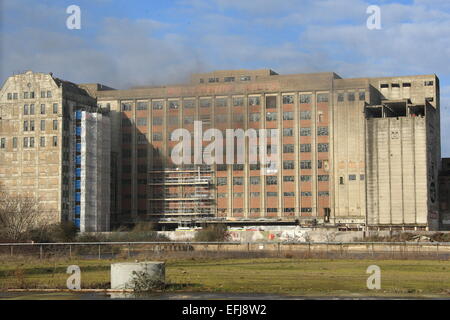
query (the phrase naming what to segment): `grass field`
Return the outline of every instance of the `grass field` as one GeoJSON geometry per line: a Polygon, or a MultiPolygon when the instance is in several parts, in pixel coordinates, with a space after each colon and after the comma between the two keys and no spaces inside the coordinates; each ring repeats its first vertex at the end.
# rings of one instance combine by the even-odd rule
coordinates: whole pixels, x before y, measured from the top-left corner
{"type": "MultiPolygon", "coordinates": [[[[262,258],[258,259],[179,259],[166,261],[166,270],[167,292],[213,292],[236,293],[266,293],[311,296],[350,296],[354,295],[369,296],[441,297],[450,298],[450,262],[431,260],[333,260],[278,258],[262,258]],[[374,264],[381,268],[381,290],[367,290],[366,281],[369,276],[366,272],[367,267],[374,264]]],[[[119,261],[103,260],[69,260],[59,259],[42,261],[35,259],[6,259],[0,259],[0,291],[15,288],[66,288],[66,281],[69,275],[65,273],[69,265],[78,265],[81,270],[81,288],[110,288],[110,264],[119,261]]]]}

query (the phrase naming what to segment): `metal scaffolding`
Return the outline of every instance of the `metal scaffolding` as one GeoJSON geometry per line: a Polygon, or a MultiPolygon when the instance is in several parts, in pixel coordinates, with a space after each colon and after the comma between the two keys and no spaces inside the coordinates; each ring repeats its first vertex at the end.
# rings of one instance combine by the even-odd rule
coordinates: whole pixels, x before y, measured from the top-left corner
{"type": "Polygon", "coordinates": [[[150,215],[162,217],[211,217],[215,215],[215,200],[214,173],[211,168],[203,166],[199,166],[196,168],[181,168],[161,170],[153,170],[149,172],[149,183],[150,193],[149,200],[150,202],[149,207],[150,215]]]}

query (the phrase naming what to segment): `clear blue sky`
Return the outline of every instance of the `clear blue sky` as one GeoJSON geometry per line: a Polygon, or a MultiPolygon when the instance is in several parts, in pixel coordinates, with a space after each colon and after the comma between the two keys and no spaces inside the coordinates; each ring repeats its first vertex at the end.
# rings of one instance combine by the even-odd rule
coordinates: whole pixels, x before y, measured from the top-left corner
{"type": "Polygon", "coordinates": [[[270,68],[284,74],[304,72],[335,71],[343,77],[383,76],[437,73],[441,80],[443,156],[450,156],[450,142],[446,139],[450,132],[450,0],[405,0],[399,1],[365,0],[189,0],[170,1],[76,0],[0,0],[0,80],[4,81],[10,74],[30,69],[43,72],[52,72],[59,77],[76,82],[100,82],[114,87],[125,88],[134,85],[171,83],[184,81],[190,73],[217,69],[270,68]],[[67,30],[66,25],[66,8],[73,3],[81,8],[81,30],[67,30]],[[368,5],[380,5],[382,30],[367,30],[366,25],[368,5]]]}

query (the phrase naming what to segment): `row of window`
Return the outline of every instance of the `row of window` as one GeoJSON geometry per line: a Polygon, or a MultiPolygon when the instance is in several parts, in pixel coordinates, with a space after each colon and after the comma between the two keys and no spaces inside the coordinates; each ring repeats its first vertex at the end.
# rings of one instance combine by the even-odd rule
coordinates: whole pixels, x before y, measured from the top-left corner
{"type": "MultiPolygon", "coordinates": [[[[244,198],[244,193],[240,192],[233,192],[233,198],[244,198]]],[[[312,192],[308,191],[304,191],[300,193],[302,197],[312,197],[312,192]]],[[[329,192],[327,191],[319,191],[317,196],[323,197],[327,197],[329,196],[329,192]]],[[[278,197],[278,192],[266,192],[266,197],[278,197]]],[[[250,192],[249,195],[252,198],[256,197],[260,197],[261,192],[250,192]]],[[[284,192],[283,195],[285,197],[295,197],[295,192],[284,192]]],[[[216,198],[228,198],[228,193],[218,193],[216,198]]]]}
{"type": "MultiPolygon", "coordinates": [[[[244,212],[244,208],[233,208],[233,214],[240,214],[244,212]]],[[[302,213],[310,213],[312,212],[312,208],[308,207],[302,207],[301,210],[302,213]]],[[[269,213],[278,213],[278,208],[266,208],[266,212],[269,213]]],[[[283,208],[283,212],[286,213],[295,213],[295,208],[283,208]]],[[[224,208],[218,208],[217,210],[220,215],[220,213],[224,214],[227,213],[228,209],[224,208]]],[[[260,208],[250,208],[250,213],[260,213],[260,208]]]]}
{"type": "MultiPolygon", "coordinates": [[[[23,140],[23,148],[34,148],[35,146],[35,137],[24,137],[23,140]]],[[[6,138],[0,138],[0,149],[2,149],[6,148],[7,141],[6,138]]],[[[57,136],[53,136],[51,141],[51,145],[55,148],[58,144],[58,138],[57,136]]],[[[39,143],[40,147],[45,147],[46,145],[46,137],[40,137],[39,139],[39,143]]],[[[12,148],[18,148],[18,138],[13,136],[12,141],[12,148]]]]}
{"type": "MultiPolygon", "coordinates": [[[[347,101],[355,101],[356,99],[355,94],[354,92],[350,92],[348,93],[347,94],[347,101]]],[[[338,102],[343,102],[345,99],[345,94],[343,93],[338,93],[338,94],[337,98],[338,102]]],[[[358,97],[359,101],[364,101],[365,99],[365,92],[362,91],[358,93],[358,97]]]]}
{"type": "MultiPolygon", "coordinates": [[[[228,114],[219,114],[215,116],[215,123],[228,123],[228,114]]],[[[179,123],[179,116],[167,116],[167,125],[177,126],[179,123]]],[[[274,121],[278,120],[278,112],[266,112],[266,122],[274,121]]],[[[300,112],[300,120],[312,120],[311,111],[305,110],[300,112]]],[[[261,113],[250,113],[248,117],[249,117],[249,122],[259,122],[261,118],[261,113]]],[[[232,122],[236,123],[240,122],[244,122],[244,114],[232,114],[232,122]]],[[[156,126],[163,125],[164,119],[163,117],[152,117],[152,125],[156,126]]],[[[195,116],[190,116],[188,115],[183,117],[183,123],[187,125],[193,124],[195,120],[195,116]]],[[[283,120],[294,120],[294,112],[283,112],[283,120]]],[[[137,118],[136,121],[137,126],[147,126],[148,123],[147,118],[137,118]]],[[[122,118],[122,127],[128,127],[132,126],[132,121],[128,118],[122,118]]],[[[202,115],[200,120],[204,123],[211,123],[210,115],[202,115]]],[[[318,123],[323,122],[323,114],[319,114],[318,119],[318,123]]],[[[325,132],[323,131],[328,129],[323,129],[318,135],[328,135],[328,131],[325,132]]]]}
{"type": "MultiPolygon", "coordinates": [[[[277,108],[277,96],[266,96],[266,108],[277,108]]],[[[248,96],[248,106],[261,106],[261,96],[248,96]]],[[[232,97],[232,106],[237,107],[242,107],[245,103],[245,97],[232,97]]],[[[213,98],[199,98],[199,106],[205,108],[212,106],[213,98]]],[[[189,109],[196,107],[196,99],[183,99],[183,108],[189,109]]],[[[227,107],[229,102],[228,98],[215,98],[215,107],[227,107]]],[[[308,104],[312,102],[312,94],[300,94],[300,104],[308,104]]],[[[181,106],[180,100],[168,100],[167,103],[169,109],[179,109],[181,106]]],[[[157,100],[159,101],[152,101],[151,105],[153,110],[162,110],[164,107],[164,101],[157,100]]],[[[143,110],[147,110],[149,106],[149,102],[145,101],[139,101],[136,105],[136,110],[142,111],[143,110]]],[[[294,104],[294,95],[282,95],[282,104],[294,104]]],[[[329,102],[329,95],[325,93],[317,94],[317,103],[329,102]]],[[[121,107],[122,111],[132,111],[133,107],[133,102],[122,102],[121,107]]],[[[365,93],[361,92],[360,95],[365,93]]]]}
{"type": "MultiPolygon", "coordinates": [[[[23,92],[23,96],[22,94],[23,99],[34,99],[35,97],[35,92],[33,91],[29,91],[31,92],[23,92]]],[[[50,91],[41,91],[40,94],[40,98],[52,98],[52,92],[50,91]]],[[[7,100],[17,100],[18,98],[18,93],[7,93],[7,100]]]]}
{"type": "MultiPolygon", "coordinates": [[[[388,87],[395,88],[400,88],[400,86],[409,88],[410,86],[411,88],[411,83],[409,82],[403,82],[402,84],[398,83],[382,83],[380,84],[380,88],[390,88],[388,87]]],[[[434,86],[434,81],[431,81],[427,80],[429,81],[424,81],[423,85],[426,86],[434,86]]]]}
{"type": "MultiPolygon", "coordinates": [[[[23,123],[23,130],[24,132],[31,131],[35,131],[35,121],[33,120],[27,121],[29,120],[25,120],[23,123]]],[[[40,129],[41,131],[45,131],[46,127],[46,120],[40,120],[40,129]]],[[[58,120],[53,120],[52,123],[52,129],[54,130],[58,130],[58,120]]]]}
{"type": "MultiPolygon", "coordinates": [[[[295,160],[284,160],[283,163],[283,169],[286,170],[290,170],[295,169],[295,160]]],[[[328,160],[317,160],[317,168],[320,169],[328,167],[328,160]]],[[[243,171],[244,169],[244,165],[242,164],[233,164],[232,166],[231,164],[233,172],[234,171],[243,171]]],[[[225,164],[217,164],[217,171],[227,171],[229,165],[225,164]]],[[[308,168],[310,167],[309,162],[304,162],[302,167],[308,168]]],[[[250,164],[251,170],[258,170],[261,168],[253,168],[254,164],[250,164]]],[[[304,177],[308,177],[310,176],[306,176],[304,177]]],[[[305,160],[308,161],[310,160],[305,160]]]]}
{"type": "MultiPolygon", "coordinates": [[[[33,104],[27,105],[29,104],[25,104],[23,107],[23,115],[35,115],[35,105],[33,104]]],[[[46,113],[46,106],[45,104],[41,104],[40,107],[40,113],[41,115],[45,115],[46,113]]],[[[56,103],[54,103],[52,108],[53,114],[57,114],[58,112],[58,104],[56,103]]]]}
{"type": "MultiPolygon", "coordinates": [[[[216,83],[220,82],[220,78],[215,77],[211,77],[207,79],[200,78],[199,83],[205,83],[206,81],[209,83],[216,83]]],[[[231,76],[227,76],[229,77],[224,77],[223,80],[225,82],[235,82],[236,78],[237,77],[231,76]]],[[[239,77],[239,80],[244,82],[245,81],[251,81],[251,76],[245,76],[245,75],[239,77]]]]}
{"type": "MultiPolygon", "coordinates": [[[[266,176],[265,179],[266,185],[277,185],[278,183],[278,177],[276,176],[266,176]]],[[[217,180],[217,185],[219,186],[223,186],[228,185],[228,178],[226,177],[218,177],[217,180]]],[[[235,185],[244,185],[244,177],[233,177],[232,180],[232,184],[235,185]]],[[[250,184],[255,185],[259,185],[260,183],[260,177],[250,177],[250,184]]],[[[323,182],[329,181],[329,175],[318,175],[317,178],[318,181],[323,182]]],[[[283,179],[284,182],[293,182],[295,181],[295,177],[293,176],[284,176],[283,179]]]]}

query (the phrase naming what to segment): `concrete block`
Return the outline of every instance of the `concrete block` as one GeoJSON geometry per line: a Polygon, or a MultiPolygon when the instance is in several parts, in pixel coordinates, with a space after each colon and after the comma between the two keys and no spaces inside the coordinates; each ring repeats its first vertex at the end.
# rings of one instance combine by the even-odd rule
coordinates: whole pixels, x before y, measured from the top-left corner
{"type": "Polygon", "coordinates": [[[133,289],[132,285],[132,281],[135,276],[132,272],[143,273],[141,272],[148,274],[152,279],[164,282],[165,280],[165,262],[141,262],[133,263],[129,263],[119,263],[111,264],[111,289],[116,290],[129,289],[133,289]]]}

